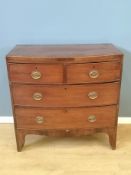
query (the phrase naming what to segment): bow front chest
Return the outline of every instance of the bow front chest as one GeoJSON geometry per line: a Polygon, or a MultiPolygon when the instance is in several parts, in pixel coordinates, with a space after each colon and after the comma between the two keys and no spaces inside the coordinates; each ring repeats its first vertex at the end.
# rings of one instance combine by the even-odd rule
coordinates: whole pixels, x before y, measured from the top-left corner
{"type": "Polygon", "coordinates": [[[18,151],[21,151],[27,134],[40,134],[57,136],[62,135],[62,136],[71,135],[78,136],[91,134],[97,132],[104,132],[108,134],[110,143],[112,149],[116,149],[116,141],[117,123],[119,106],[120,86],[121,82],[122,66],[123,54],[111,44],[92,44],[90,45],[17,45],[7,56],[7,62],[9,82],[11,94],[13,112],[14,118],[17,147],[18,151]]]}

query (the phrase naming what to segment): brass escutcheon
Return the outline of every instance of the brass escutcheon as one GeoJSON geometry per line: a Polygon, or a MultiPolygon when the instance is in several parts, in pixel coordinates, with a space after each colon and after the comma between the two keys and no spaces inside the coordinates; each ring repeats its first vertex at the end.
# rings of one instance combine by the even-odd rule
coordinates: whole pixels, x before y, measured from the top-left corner
{"type": "Polygon", "coordinates": [[[31,73],[31,77],[36,80],[41,78],[42,75],[41,72],[40,72],[36,70],[31,73]]]}
{"type": "Polygon", "coordinates": [[[91,123],[96,121],[96,116],[95,115],[92,115],[88,116],[88,121],[91,122],[91,123]]]}
{"type": "Polygon", "coordinates": [[[97,92],[93,91],[91,93],[90,91],[88,95],[89,99],[93,100],[97,98],[98,96],[97,92]]]}
{"type": "Polygon", "coordinates": [[[38,124],[42,124],[44,122],[44,118],[42,116],[38,116],[36,117],[36,121],[38,124]]]}
{"type": "Polygon", "coordinates": [[[41,93],[37,92],[32,95],[34,96],[32,96],[34,100],[38,100],[36,101],[42,100],[43,96],[41,93]]]}
{"type": "Polygon", "coordinates": [[[99,73],[98,70],[91,70],[89,73],[89,77],[94,79],[99,77],[99,73]]]}

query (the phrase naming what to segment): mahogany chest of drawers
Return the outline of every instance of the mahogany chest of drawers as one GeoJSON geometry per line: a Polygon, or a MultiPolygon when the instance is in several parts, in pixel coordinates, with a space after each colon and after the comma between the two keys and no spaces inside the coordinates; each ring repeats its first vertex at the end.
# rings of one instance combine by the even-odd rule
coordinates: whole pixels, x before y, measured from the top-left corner
{"type": "Polygon", "coordinates": [[[92,44],[90,45],[17,45],[7,56],[7,61],[8,73],[13,111],[17,146],[17,150],[21,151],[27,134],[40,134],[57,136],[62,135],[62,136],[71,135],[78,136],[91,134],[97,132],[104,132],[108,134],[110,143],[112,149],[116,149],[116,142],[117,124],[119,105],[120,88],[122,71],[122,66],[123,54],[111,44],[92,44]]]}

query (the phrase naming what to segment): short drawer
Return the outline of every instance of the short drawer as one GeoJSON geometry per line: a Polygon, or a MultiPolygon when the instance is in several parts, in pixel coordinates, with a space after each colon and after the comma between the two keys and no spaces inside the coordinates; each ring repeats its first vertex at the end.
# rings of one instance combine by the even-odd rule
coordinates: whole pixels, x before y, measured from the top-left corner
{"type": "Polygon", "coordinates": [[[12,82],[23,83],[43,84],[63,83],[63,69],[62,65],[58,64],[24,64],[9,64],[9,73],[10,79],[12,82]]]}
{"type": "Polygon", "coordinates": [[[42,107],[69,107],[90,106],[99,106],[106,105],[117,104],[118,100],[119,92],[119,83],[107,83],[103,84],[98,84],[78,85],[53,85],[55,86],[47,85],[27,85],[13,84],[12,87],[13,96],[14,104],[17,105],[27,106],[42,107]]]}
{"type": "Polygon", "coordinates": [[[15,108],[15,113],[17,125],[17,128],[37,129],[63,129],[88,128],[100,128],[111,127],[115,126],[117,113],[117,106],[113,105],[113,106],[100,107],[86,108],[74,108],[56,109],[52,109],[24,108],[15,108]]]}
{"type": "Polygon", "coordinates": [[[95,63],[77,64],[71,64],[67,66],[67,82],[70,83],[86,83],[103,82],[108,82],[120,80],[121,74],[121,63],[119,62],[103,62],[99,63],[95,63]]]}

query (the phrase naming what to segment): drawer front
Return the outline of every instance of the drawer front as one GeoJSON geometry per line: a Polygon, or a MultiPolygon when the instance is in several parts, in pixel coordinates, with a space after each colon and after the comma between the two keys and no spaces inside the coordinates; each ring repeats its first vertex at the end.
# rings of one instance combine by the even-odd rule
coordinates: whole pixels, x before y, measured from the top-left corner
{"type": "Polygon", "coordinates": [[[27,106],[46,107],[69,107],[90,106],[99,106],[106,105],[117,104],[118,100],[119,90],[119,83],[108,83],[104,84],[99,84],[79,85],[65,85],[53,86],[47,85],[49,86],[35,85],[22,85],[16,84],[12,85],[13,96],[14,104],[17,105],[27,106]]]}
{"type": "Polygon", "coordinates": [[[37,129],[66,129],[85,128],[96,128],[107,127],[111,127],[115,126],[116,120],[117,108],[118,107],[113,105],[113,106],[100,107],[86,108],[77,108],[53,109],[47,110],[49,109],[27,108],[15,108],[15,113],[17,125],[17,128],[37,129]]]}
{"type": "Polygon", "coordinates": [[[43,83],[43,84],[50,83],[48,84],[55,83],[62,83],[63,81],[63,69],[62,65],[58,64],[52,64],[54,65],[48,64],[9,64],[9,69],[10,79],[12,82],[25,83],[31,83],[36,84],[43,83]]]}
{"type": "Polygon", "coordinates": [[[121,63],[119,62],[105,62],[101,63],[97,63],[79,64],[72,64],[68,65],[67,70],[67,82],[70,83],[84,83],[103,82],[108,82],[113,81],[120,80],[121,72],[121,63]]]}

